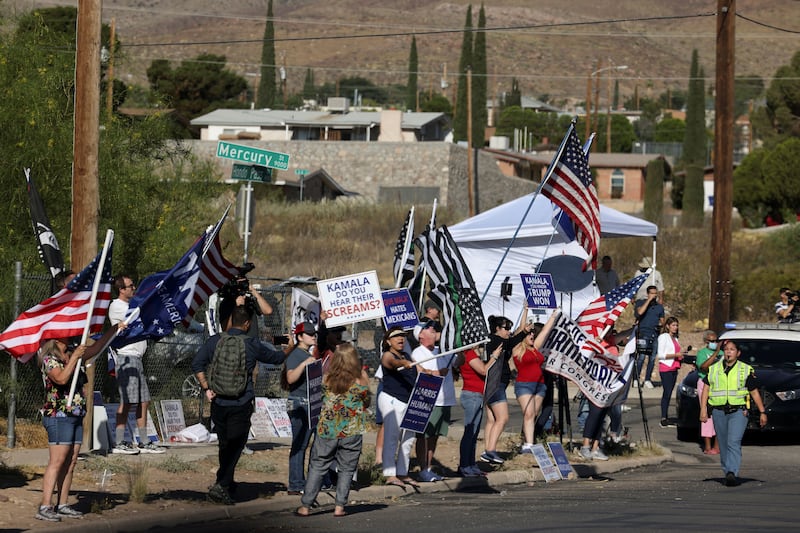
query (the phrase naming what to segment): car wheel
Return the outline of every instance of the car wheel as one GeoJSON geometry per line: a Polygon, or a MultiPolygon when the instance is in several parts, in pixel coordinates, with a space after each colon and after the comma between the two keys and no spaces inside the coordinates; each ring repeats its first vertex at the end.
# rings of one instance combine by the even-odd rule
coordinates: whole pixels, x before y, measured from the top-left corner
{"type": "Polygon", "coordinates": [[[199,382],[197,378],[194,374],[190,374],[190,375],[186,377],[182,384],[181,391],[183,397],[190,398],[199,398],[201,394],[202,390],[199,382]]]}

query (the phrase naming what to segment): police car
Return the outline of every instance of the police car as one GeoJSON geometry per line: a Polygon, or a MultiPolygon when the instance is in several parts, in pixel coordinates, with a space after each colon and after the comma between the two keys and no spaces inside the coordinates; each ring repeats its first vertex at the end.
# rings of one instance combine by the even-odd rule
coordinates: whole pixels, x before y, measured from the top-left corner
{"type": "MultiPolygon", "coordinates": [[[[728,323],[725,332],[719,336],[720,341],[735,340],[741,352],[739,360],[752,366],[760,384],[759,390],[768,416],[768,423],[764,430],[792,432],[800,431],[800,324],[728,323]]],[[[697,372],[695,369],[685,377],[676,389],[677,419],[677,435],[679,439],[693,441],[699,439],[699,400],[697,392],[697,372]]],[[[749,414],[748,429],[759,429],[759,409],[752,408],[749,414]]]]}

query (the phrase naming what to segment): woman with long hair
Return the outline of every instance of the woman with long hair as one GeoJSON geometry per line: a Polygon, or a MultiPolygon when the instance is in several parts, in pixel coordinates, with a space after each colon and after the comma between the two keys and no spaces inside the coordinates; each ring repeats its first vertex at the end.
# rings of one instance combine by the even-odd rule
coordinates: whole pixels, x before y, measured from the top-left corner
{"type": "Polygon", "coordinates": [[[661,421],[659,425],[663,428],[670,427],[668,411],[671,396],[677,381],[677,376],[683,357],[678,339],[679,333],[679,320],[675,317],[669,317],[665,322],[663,329],[657,340],[657,356],[659,363],[659,372],[662,384],[661,411],[661,421]]]}
{"type": "Polygon", "coordinates": [[[43,425],[47,432],[49,457],[43,478],[42,500],[35,518],[46,521],[57,522],[64,518],[81,518],[84,513],[73,508],[68,503],[73,474],[82,443],[83,431],[83,420],[86,413],[86,385],[88,381],[82,367],[82,363],[96,357],[119,327],[111,327],[99,341],[79,346],[71,345],[68,338],[51,339],[42,344],[38,354],[44,379],[46,399],[42,409],[43,425]],[[73,376],[77,371],[78,375],[74,396],[69,406],[67,404],[73,376]],[[52,501],[54,493],[58,493],[57,504],[53,506],[52,501]]]}
{"type": "MultiPolygon", "coordinates": [[[[541,411],[547,388],[543,369],[544,355],[539,351],[553,326],[557,313],[553,312],[546,324],[538,323],[533,324],[533,329],[525,336],[521,342],[512,348],[512,361],[517,370],[517,375],[514,386],[515,395],[520,405],[523,415],[523,432],[525,440],[520,452],[533,454],[534,432],[535,422],[541,411]]],[[[523,314],[523,322],[527,322],[527,306],[523,314]]]]}
{"type": "Polygon", "coordinates": [[[486,400],[487,410],[487,421],[484,429],[485,441],[485,450],[480,457],[482,461],[501,465],[505,460],[497,453],[497,443],[509,419],[509,415],[506,391],[511,379],[511,373],[509,362],[512,356],[511,352],[513,347],[520,343],[531,330],[532,326],[528,324],[519,328],[512,337],[513,324],[507,317],[491,315],[489,319],[490,340],[486,348],[487,353],[493,353],[498,344],[502,346],[500,358],[498,362],[503,365],[500,386],[492,396],[486,400]]]}
{"type": "Polygon", "coordinates": [[[367,426],[367,409],[370,403],[369,378],[362,365],[361,359],[355,347],[349,343],[341,343],[336,347],[327,371],[323,378],[323,403],[312,449],[304,493],[301,499],[302,506],[295,513],[300,516],[307,516],[319,492],[324,478],[335,460],[338,470],[334,516],[344,516],[349,494],[351,480],[358,467],[358,462],[362,449],[362,436],[367,426]]]}

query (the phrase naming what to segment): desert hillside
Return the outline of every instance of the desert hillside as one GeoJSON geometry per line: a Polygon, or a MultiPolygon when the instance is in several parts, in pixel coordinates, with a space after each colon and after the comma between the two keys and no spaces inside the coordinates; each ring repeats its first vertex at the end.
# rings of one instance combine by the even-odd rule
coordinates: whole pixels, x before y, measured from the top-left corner
{"type": "MultiPolygon", "coordinates": [[[[489,93],[509,91],[512,78],[518,78],[523,93],[534,96],[548,95],[557,102],[585,100],[588,73],[610,65],[629,67],[612,73],[619,81],[623,98],[632,95],[637,86],[641,95],[657,95],[669,87],[686,89],[692,49],[697,47],[708,82],[713,82],[715,48],[716,0],[683,0],[677,3],[654,0],[490,0],[486,2],[489,93]]],[[[455,86],[453,74],[457,67],[468,0],[336,0],[274,0],[276,62],[286,67],[289,92],[300,90],[308,68],[313,69],[317,85],[343,77],[362,76],[380,84],[406,84],[410,34],[417,34],[421,88],[439,90],[445,68],[451,98],[455,86]]],[[[230,68],[256,81],[266,17],[267,0],[231,0],[221,3],[210,0],[112,0],[103,2],[103,21],[115,20],[118,36],[124,45],[124,55],[116,65],[117,76],[131,83],[144,84],[146,68],[156,59],[182,60],[207,52],[225,55],[230,68]]],[[[757,75],[767,80],[800,48],[798,4],[789,0],[740,0],[737,4],[736,75],[757,75]]],[[[7,0],[2,4],[6,14],[34,7],[77,4],[76,0],[7,0]]],[[[601,101],[606,100],[607,84],[601,83],[601,101]]],[[[473,3],[475,26],[479,3],[473,3]]]]}

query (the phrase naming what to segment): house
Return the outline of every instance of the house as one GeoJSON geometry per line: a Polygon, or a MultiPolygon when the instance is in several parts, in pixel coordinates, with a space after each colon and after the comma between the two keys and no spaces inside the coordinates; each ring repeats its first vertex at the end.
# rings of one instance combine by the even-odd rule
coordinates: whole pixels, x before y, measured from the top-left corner
{"type": "Polygon", "coordinates": [[[253,109],[219,109],[191,120],[192,126],[201,126],[201,140],[210,140],[315,141],[418,142],[443,141],[451,129],[449,118],[443,113],[420,113],[391,110],[381,111],[308,111],[253,109]]]}
{"type": "Polygon", "coordinates": [[[341,196],[358,196],[358,193],[347,191],[336,182],[328,173],[325,169],[322,168],[300,177],[297,181],[289,180],[277,180],[272,183],[283,190],[285,200],[290,202],[303,201],[313,201],[318,202],[324,199],[333,200],[341,196]]]}

